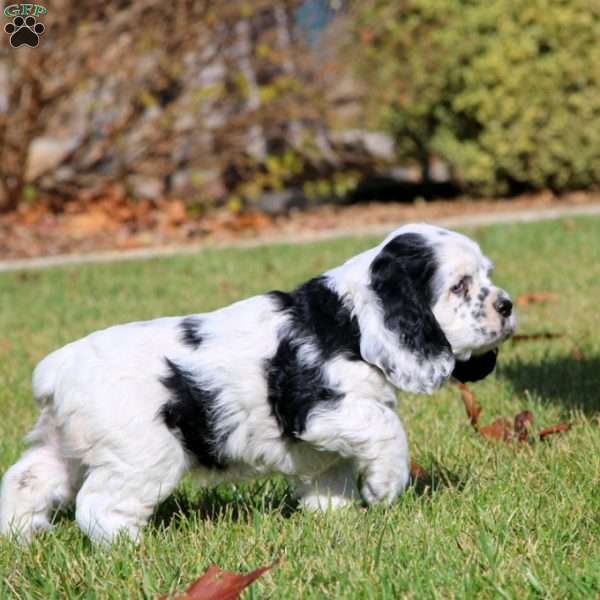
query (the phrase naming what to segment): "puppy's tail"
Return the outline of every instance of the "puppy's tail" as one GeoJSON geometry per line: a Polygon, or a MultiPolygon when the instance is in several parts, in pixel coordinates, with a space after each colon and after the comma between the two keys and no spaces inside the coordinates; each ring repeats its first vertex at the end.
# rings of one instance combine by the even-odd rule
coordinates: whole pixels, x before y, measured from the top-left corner
{"type": "Polygon", "coordinates": [[[69,360],[71,356],[71,351],[70,344],[53,352],[40,361],[35,368],[32,377],[32,384],[33,394],[36,400],[41,404],[45,404],[54,394],[58,378],[64,366],[69,360]]]}

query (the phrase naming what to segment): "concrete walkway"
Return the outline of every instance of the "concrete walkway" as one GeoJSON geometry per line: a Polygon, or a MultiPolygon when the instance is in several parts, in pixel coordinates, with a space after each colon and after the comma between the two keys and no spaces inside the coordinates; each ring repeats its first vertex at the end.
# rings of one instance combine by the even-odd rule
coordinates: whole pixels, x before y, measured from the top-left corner
{"type": "MultiPolygon", "coordinates": [[[[403,223],[398,222],[393,225],[381,225],[301,233],[294,236],[272,236],[258,239],[221,242],[206,242],[192,245],[143,248],[121,251],[108,251],[86,254],[60,255],[0,261],[0,272],[53,267],[57,266],[132,260],[148,259],[159,257],[195,254],[210,248],[223,248],[230,247],[245,248],[277,243],[296,244],[353,236],[384,236],[403,223]]],[[[428,219],[428,222],[445,227],[470,227],[496,224],[532,222],[562,218],[589,215],[600,216],[600,203],[577,206],[566,206],[473,215],[456,216],[436,219],[428,219]]]]}

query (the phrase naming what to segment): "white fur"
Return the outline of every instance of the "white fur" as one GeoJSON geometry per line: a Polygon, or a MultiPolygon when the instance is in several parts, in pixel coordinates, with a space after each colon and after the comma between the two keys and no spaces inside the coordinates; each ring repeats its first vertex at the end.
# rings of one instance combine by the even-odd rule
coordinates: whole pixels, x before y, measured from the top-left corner
{"type": "MultiPolygon", "coordinates": [[[[276,352],[279,337],[290,321],[269,296],[257,296],[198,317],[202,320],[203,342],[196,350],[180,342],[180,316],[120,325],[96,332],[53,352],[40,362],[33,373],[33,392],[42,409],[30,438],[31,446],[4,476],[0,500],[0,531],[26,541],[37,531],[49,527],[52,510],[75,500],[77,523],[95,541],[110,542],[120,531],[136,539],[157,503],[169,496],[187,470],[193,469],[202,486],[280,472],[297,483],[301,506],[314,510],[340,507],[357,499],[356,474],[362,473],[362,497],[368,502],[390,502],[406,487],[409,478],[407,438],[395,410],[395,387],[429,393],[450,377],[454,362],[452,355],[423,365],[382,325],[382,309],[369,286],[369,267],[388,240],[405,232],[421,233],[435,248],[441,267],[438,272],[440,297],[433,311],[451,345],[454,356],[467,358],[472,351],[496,345],[509,333],[508,329],[486,339],[472,320],[449,294],[448,287],[460,273],[469,272],[477,289],[490,284],[488,275],[489,261],[482,256],[476,244],[463,236],[424,225],[402,227],[378,246],[327,272],[326,279],[355,316],[361,329],[361,361],[351,361],[340,355],[320,365],[325,380],[344,394],[334,409],[317,407],[309,416],[305,430],[296,442],[283,437],[268,402],[264,362],[276,352]],[[220,433],[227,439],[220,451],[231,466],[223,472],[200,467],[194,457],[186,452],[177,434],[168,429],[157,415],[170,396],[160,380],[166,374],[165,355],[194,375],[197,381],[219,389],[217,438],[220,433]],[[381,370],[384,361],[392,361],[409,379],[387,380],[381,370]]],[[[319,363],[318,350],[306,339],[299,355],[306,364],[319,363]]],[[[494,321],[493,311],[486,306],[487,320],[494,321]]],[[[498,294],[497,288],[491,289],[490,300],[498,294]]]]}

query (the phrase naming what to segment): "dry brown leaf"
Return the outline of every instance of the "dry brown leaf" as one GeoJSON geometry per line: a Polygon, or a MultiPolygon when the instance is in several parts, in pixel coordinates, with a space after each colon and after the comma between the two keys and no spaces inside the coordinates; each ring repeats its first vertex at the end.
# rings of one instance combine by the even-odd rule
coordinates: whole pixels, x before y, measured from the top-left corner
{"type": "MultiPolygon", "coordinates": [[[[456,383],[457,387],[460,389],[466,412],[471,424],[480,435],[489,439],[506,442],[513,441],[526,442],[530,441],[529,431],[534,421],[534,414],[530,411],[526,410],[516,414],[512,423],[509,419],[502,417],[498,418],[488,425],[480,426],[479,421],[482,410],[477,403],[474,393],[464,383],[456,383]]],[[[568,431],[570,427],[570,423],[560,423],[555,426],[540,430],[537,434],[542,441],[548,436],[557,433],[568,431]]],[[[418,465],[411,464],[411,476],[414,468],[416,474],[418,465]]],[[[413,475],[414,479],[423,474],[413,475]]]]}
{"type": "Polygon", "coordinates": [[[509,441],[513,436],[513,427],[511,422],[505,418],[498,418],[488,425],[479,428],[479,433],[483,436],[492,439],[504,441],[509,441]]]}
{"type": "Polygon", "coordinates": [[[513,342],[526,341],[540,340],[545,339],[556,339],[564,337],[564,333],[550,332],[537,332],[539,333],[523,334],[518,334],[514,335],[510,338],[513,342]]]}
{"type": "Polygon", "coordinates": [[[248,212],[246,213],[242,213],[236,216],[228,225],[230,229],[237,232],[249,230],[260,231],[268,227],[272,222],[272,218],[264,213],[256,212],[248,212]]]}
{"type": "Polygon", "coordinates": [[[79,237],[83,237],[104,231],[113,229],[116,224],[107,214],[100,210],[95,209],[85,213],[77,214],[64,219],[63,229],[69,234],[79,237]]]}
{"type": "Polygon", "coordinates": [[[540,292],[529,292],[518,295],[515,300],[515,304],[520,307],[524,307],[528,306],[532,304],[541,303],[545,303],[558,300],[559,296],[555,293],[546,291],[542,291],[540,292]]]}
{"type": "Polygon", "coordinates": [[[113,209],[111,214],[116,221],[123,223],[135,220],[135,212],[131,206],[118,206],[113,209]]]}
{"type": "MultiPolygon", "coordinates": [[[[274,566],[275,563],[269,566],[261,567],[247,574],[241,574],[225,571],[214,565],[210,566],[205,573],[192,584],[183,595],[175,596],[175,600],[234,600],[238,598],[241,592],[259,577],[274,566]]],[[[168,596],[163,596],[158,600],[167,600],[168,596]]]]}
{"type": "Polygon", "coordinates": [[[547,437],[553,434],[566,432],[570,430],[571,426],[570,424],[565,422],[561,422],[561,423],[547,428],[541,429],[538,433],[539,438],[543,441],[547,437]]]}
{"type": "Polygon", "coordinates": [[[410,467],[410,474],[412,479],[415,480],[420,479],[418,478],[423,478],[426,474],[425,470],[417,463],[415,462],[411,462],[410,467]]]}
{"type": "Polygon", "coordinates": [[[21,223],[28,226],[34,225],[40,222],[46,214],[48,210],[46,206],[42,203],[38,203],[40,204],[26,205],[19,212],[18,216],[21,223]]]}
{"type": "Polygon", "coordinates": [[[117,241],[116,245],[119,249],[123,249],[125,250],[139,248],[144,246],[144,238],[140,239],[140,236],[136,235],[132,235],[118,241],[117,241]]]}
{"type": "Polygon", "coordinates": [[[521,442],[528,441],[529,437],[529,429],[532,425],[534,420],[534,414],[530,411],[526,410],[519,413],[515,416],[514,421],[514,432],[517,440],[521,442]]]}
{"type": "Polygon", "coordinates": [[[585,360],[585,355],[582,351],[577,348],[573,348],[571,352],[571,356],[574,360],[579,361],[585,360]]]}
{"type": "Polygon", "coordinates": [[[165,213],[167,217],[168,223],[171,225],[179,225],[185,221],[187,217],[187,211],[185,203],[181,200],[172,200],[163,204],[162,208],[165,213]]]}
{"type": "Polygon", "coordinates": [[[460,389],[463,401],[467,415],[469,418],[472,426],[477,429],[478,428],[479,418],[481,412],[481,408],[476,402],[474,394],[466,384],[462,383],[457,383],[458,388],[460,389]]]}

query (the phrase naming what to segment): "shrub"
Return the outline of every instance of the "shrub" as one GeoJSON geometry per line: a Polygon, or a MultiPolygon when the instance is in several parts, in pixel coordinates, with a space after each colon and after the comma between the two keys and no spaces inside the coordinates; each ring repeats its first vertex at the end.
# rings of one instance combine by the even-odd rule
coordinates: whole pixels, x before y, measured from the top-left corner
{"type": "Polygon", "coordinates": [[[549,188],[557,191],[594,186],[600,179],[600,3],[581,0],[364,0],[355,4],[354,30],[358,51],[358,73],[369,84],[371,115],[396,137],[398,156],[418,161],[425,171],[432,154],[448,162],[458,182],[473,193],[500,194],[522,188],[549,188]]]}

